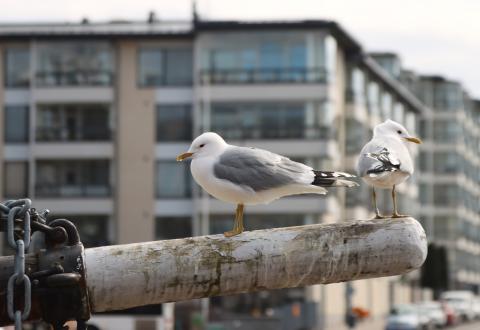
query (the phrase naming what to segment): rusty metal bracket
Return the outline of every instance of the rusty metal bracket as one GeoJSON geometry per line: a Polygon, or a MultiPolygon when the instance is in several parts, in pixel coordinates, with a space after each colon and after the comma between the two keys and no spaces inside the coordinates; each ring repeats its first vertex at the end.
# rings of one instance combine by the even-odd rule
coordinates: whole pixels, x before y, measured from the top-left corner
{"type": "Polygon", "coordinates": [[[81,242],[71,246],[67,245],[48,250],[43,250],[39,252],[39,272],[48,272],[47,276],[41,276],[37,277],[33,273],[34,281],[34,292],[38,295],[41,309],[42,319],[57,328],[61,329],[66,321],[71,320],[88,320],[90,316],[90,309],[85,278],[84,255],[84,249],[81,242]]]}
{"type": "Polygon", "coordinates": [[[62,329],[65,322],[71,320],[84,321],[90,318],[90,309],[88,295],[86,288],[84,254],[84,249],[77,230],[73,223],[65,219],[58,219],[49,223],[45,238],[46,249],[38,250],[38,271],[32,274],[34,295],[38,300],[43,320],[53,325],[55,329],[62,329]],[[55,232],[66,234],[63,242],[59,241],[61,235],[48,235],[55,232]]]}

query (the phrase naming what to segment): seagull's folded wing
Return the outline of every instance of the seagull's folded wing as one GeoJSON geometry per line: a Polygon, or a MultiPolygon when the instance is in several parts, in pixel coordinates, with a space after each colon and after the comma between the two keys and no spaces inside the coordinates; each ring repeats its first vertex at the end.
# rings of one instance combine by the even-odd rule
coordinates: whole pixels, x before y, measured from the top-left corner
{"type": "Polygon", "coordinates": [[[400,169],[401,163],[400,159],[392,149],[385,146],[370,142],[362,150],[359,159],[357,167],[357,171],[359,176],[374,175],[385,172],[391,172],[396,171],[400,169]]]}
{"type": "Polygon", "coordinates": [[[305,165],[265,150],[252,148],[240,147],[231,146],[222,154],[214,165],[214,174],[217,178],[227,180],[235,184],[248,187],[257,192],[296,183],[305,184],[310,184],[313,180],[314,174],[312,169],[305,165]]]}

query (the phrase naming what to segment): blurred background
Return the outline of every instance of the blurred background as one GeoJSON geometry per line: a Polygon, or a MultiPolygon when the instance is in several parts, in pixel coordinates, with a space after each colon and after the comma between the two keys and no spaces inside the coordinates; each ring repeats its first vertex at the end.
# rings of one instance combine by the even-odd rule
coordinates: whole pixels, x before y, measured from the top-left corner
{"type": "MultiPolygon", "coordinates": [[[[405,1],[395,4],[384,1],[227,1],[62,1],[50,0],[39,2],[3,0],[0,15],[0,162],[2,200],[29,196],[37,209],[50,208],[52,218],[65,217],[77,224],[85,247],[178,238],[231,230],[234,206],[211,199],[192,180],[188,163],[175,163],[175,156],[187,150],[192,139],[203,131],[216,131],[230,143],[268,149],[319,169],[353,171],[360,148],[371,138],[373,126],[389,118],[399,122],[425,142],[411,151],[416,160],[416,174],[398,188],[400,209],[418,219],[426,230],[429,243],[429,256],[422,269],[403,276],[224,297],[147,307],[94,316],[90,323],[101,329],[288,329],[426,329],[468,321],[464,329],[480,329],[480,301],[476,297],[480,288],[480,100],[480,79],[474,66],[479,57],[480,4],[472,1],[405,1]]],[[[326,197],[304,196],[285,198],[271,204],[247,208],[245,217],[247,230],[369,218],[373,215],[369,188],[363,184],[359,189],[333,190],[326,197]]],[[[390,191],[381,191],[380,209],[390,211],[390,191]]],[[[3,254],[11,253],[4,242],[3,254]]]]}

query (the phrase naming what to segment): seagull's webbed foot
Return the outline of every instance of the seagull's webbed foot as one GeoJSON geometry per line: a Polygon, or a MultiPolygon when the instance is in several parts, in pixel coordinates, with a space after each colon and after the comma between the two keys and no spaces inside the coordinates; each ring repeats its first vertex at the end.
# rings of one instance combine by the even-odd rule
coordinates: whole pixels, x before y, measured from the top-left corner
{"type": "Polygon", "coordinates": [[[242,229],[238,228],[234,228],[234,229],[230,231],[224,232],[224,236],[227,237],[232,237],[240,234],[244,231],[242,229]]]}
{"type": "Polygon", "coordinates": [[[376,214],[372,219],[373,220],[380,219],[384,219],[389,217],[385,216],[384,216],[380,214],[376,214]]]}
{"type": "Polygon", "coordinates": [[[396,212],[392,214],[391,218],[401,218],[410,217],[410,215],[408,215],[400,214],[396,212]]]}

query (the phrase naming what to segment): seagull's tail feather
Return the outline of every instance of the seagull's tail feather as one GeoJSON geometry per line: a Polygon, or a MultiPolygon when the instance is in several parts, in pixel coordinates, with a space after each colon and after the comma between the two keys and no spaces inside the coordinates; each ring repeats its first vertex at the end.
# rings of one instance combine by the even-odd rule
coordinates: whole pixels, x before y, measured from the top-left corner
{"type": "Polygon", "coordinates": [[[352,178],[356,176],[346,173],[342,172],[322,171],[318,171],[314,170],[315,177],[314,180],[311,184],[313,185],[325,187],[354,187],[359,185],[357,183],[344,178],[352,178]]]}

